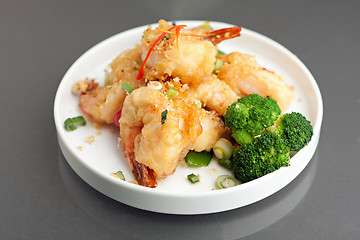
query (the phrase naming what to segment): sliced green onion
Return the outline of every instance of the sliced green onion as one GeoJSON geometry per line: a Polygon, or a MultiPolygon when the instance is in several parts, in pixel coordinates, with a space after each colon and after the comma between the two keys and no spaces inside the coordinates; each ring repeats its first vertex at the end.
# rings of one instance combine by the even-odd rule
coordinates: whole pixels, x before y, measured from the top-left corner
{"type": "Polygon", "coordinates": [[[219,49],[217,54],[220,55],[225,55],[225,52],[224,52],[220,50],[219,49]]]}
{"type": "Polygon", "coordinates": [[[204,152],[188,151],[190,152],[186,155],[185,160],[187,164],[188,165],[192,167],[204,167],[208,166],[212,158],[212,153],[203,151],[204,152]]]}
{"type": "Polygon", "coordinates": [[[233,146],[230,141],[225,138],[220,138],[216,143],[213,148],[214,155],[219,159],[229,159],[232,155],[234,147],[233,146]]]}
{"type": "Polygon", "coordinates": [[[219,159],[218,161],[218,165],[219,164],[224,167],[228,169],[232,169],[233,163],[231,160],[232,159],[228,159],[224,158],[223,159],[219,159]]]}
{"type": "Polygon", "coordinates": [[[237,185],[236,181],[235,180],[232,176],[226,175],[222,175],[217,178],[216,183],[217,188],[222,189],[232,187],[237,185]]]}
{"type": "Polygon", "coordinates": [[[223,60],[219,59],[216,59],[214,64],[213,73],[215,73],[221,69],[223,65],[223,60]]]}
{"type": "Polygon", "coordinates": [[[118,171],[115,173],[120,179],[125,181],[125,177],[122,171],[118,171]]]}
{"type": "Polygon", "coordinates": [[[164,39],[168,40],[170,37],[170,33],[169,35],[168,33],[164,35],[163,39],[164,39]]]}
{"type": "Polygon", "coordinates": [[[122,89],[127,93],[125,94],[130,94],[134,89],[135,88],[131,86],[128,82],[124,82],[122,85],[122,89]]]}
{"type": "Polygon", "coordinates": [[[206,29],[212,30],[212,26],[211,28],[210,23],[209,21],[205,21],[203,25],[200,26],[201,28],[206,29]]]}
{"type": "Polygon", "coordinates": [[[69,118],[65,120],[64,125],[64,126],[67,131],[72,131],[76,129],[77,129],[78,126],[75,124],[73,122],[71,118],[69,118]]]}
{"type": "Polygon", "coordinates": [[[194,174],[193,173],[188,175],[187,176],[187,177],[191,183],[195,183],[200,181],[198,177],[194,174]]]}
{"type": "Polygon", "coordinates": [[[198,108],[201,109],[202,108],[202,104],[201,101],[200,101],[196,99],[194,100],[195,106],[196,104],[198,108]]]}
{"type": "Polygon", "coordinates": [[[67,131],[72,131],[76,129],[80,126],[85,126],[86,124],[86,120],[81,116],[76,116],[78,117],[68,118],[66,119],[64,123],[64,126],[67,131]]]}
{"type": "Polygon", "coordinates": [[[85,126],[86,124],[86,120],[82,117],[84,116],[79,116],[72,118],[74,120],[72,121],[76,123],[80,126],[85,126]]]}
{"type": "Polygon", "coordinates": [[[168,109],[167,111],[167,109],[165,110],[161,113],[161,124],[164,124],[167,118],[168,109]]]}
{"type": "Polygon", "coordinates": [[[167,96],[170,98],[175,98],[178,94],[178,89],[174,87],[172,87],[168,89],[167,88],[166,95],[167,96]]]}

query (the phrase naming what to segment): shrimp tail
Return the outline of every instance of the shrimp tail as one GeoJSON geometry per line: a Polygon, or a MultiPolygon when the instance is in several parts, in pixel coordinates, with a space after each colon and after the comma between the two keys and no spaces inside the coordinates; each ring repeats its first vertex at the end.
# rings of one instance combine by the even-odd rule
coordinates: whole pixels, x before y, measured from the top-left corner
{"type": "Polygon", "coordinates": [[[154,171],[145,165],[136,161],[135,159],[134,152],[129,153],[131,154],[127,154],[126,158],[135,178],[139,185],[147,187],[153,188],[157,187],[157,183],[156,178],[154,174],[154,171]]]}
{"type": "Polygon", "coordinates": [[[94,90],[99,86],[97,82],[94,81],[94,79],[89,80],[91,81],[88,80],[88,85],[85,93],[83,93],[81,94],[86,94],[88,92],[90,92],[94,90]]]}
{"type": "Polygon", "coordinates": [[[101,92],[101,87],[99,87],[98,83],[96,83],[93,79],[91,80],[86,79],[86,84],[87,86],[85,90],[81,92],[79,99],[79,106],[82,112],[90,117],[95,120],[100,122],[104,122],[95,117],[92,111],[93,106],[95,106],[97,102],[97,95],[100,90],[101,92]]]}
{"type": "Polygon", "coordinates": [[[147,187],[153,188],[157,187],[157,183],[154,171],[145,165],[136,161],[135,157],[134,146],[134,142],[135,138],[141,131],[141,127],[137,128],[137,127],[131,129],[131,133],[129,136],[130,141],[121,141],[121,146],[123,150],[125,157],[126,158],[131,170],[139,185],[147,187]]]}
{"type": "Polygon", "coordinates": [[[133,160],[132,163],[132,171],[139,185],[141,185],[147,187],[153,188],[157,187],[157,183],[155,175],[153,170],[149,168],[145,165],[136,161],[137,160],[133,160]]]}
{"type": "Polygon", "coordinates": [[[234,27],[226,28],[210,31],[203,39],[210,41],[214,44],[217,44],[225,40],[233,38],[240,36],[241,27],[240,26],[236,26],[234,27]]]}

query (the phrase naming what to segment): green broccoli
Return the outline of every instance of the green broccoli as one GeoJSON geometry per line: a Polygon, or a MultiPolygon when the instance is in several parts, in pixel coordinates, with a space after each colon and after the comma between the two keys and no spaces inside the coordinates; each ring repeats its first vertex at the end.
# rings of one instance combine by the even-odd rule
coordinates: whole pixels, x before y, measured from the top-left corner
{"type": "Polygon", "coordinates": [[[237,151],[234,154],[232,160],[233,165],[232,166],[236,178],[244,183],[260,177],[276,170],[283,166],[289,166],[290,158],[290,149],[278,135],[272,132],[266,132],[266,133],[256,138],[250,143],[243,146],[237,151]]]}
{"type": "Polygon", "coordinates": [[[229,106],[224,117],[226,125],[231,128],[232,132],[232,136],[238,143],[242,145],[247,144],[253,141],[255,136],[261,134],[268,128],[273,125],[275,120],[277,119],[281,112],[281,110],[276,101],[270,98],[264,98],[256,94],[251,94],[240,99],[229,106]]]}
{"type": "Polygon", "coordinates": [[[282,138],[285,143],[290,149],[290,151],[298,151],[307,145],[310,141],[313,135],[313,129],[310,123],[301,113],[293,112],[292,113],[288,113],[281,116],[275,121],[274,125],[269,128],[268,130],[275,133],[282,138]]]}

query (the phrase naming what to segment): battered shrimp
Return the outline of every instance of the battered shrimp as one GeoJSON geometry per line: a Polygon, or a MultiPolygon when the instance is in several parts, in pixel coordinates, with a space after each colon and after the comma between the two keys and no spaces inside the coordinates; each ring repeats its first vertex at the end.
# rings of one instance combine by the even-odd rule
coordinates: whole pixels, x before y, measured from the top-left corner
{"type": "Polygon", "coordinates": [[[149,187],[156,187],[156,177],[160,178],[164,178],[175,171],[179,161],[183,159],[189,150],[194,148],[195,142],[202,132],[202,127],[199,119],[200,115],[198,107],[192,102],[187,99],[180,99],[174,100],[167,97],[159,91],[147,87],[143,87],[133,91],[125,100],[120,121],[120,130],[121,146],[127,160],[139,184],[149,187]]]}
{"type": "Polygon", "coordinates": [[[191,85],[198,85],[204,76],[211,74],[214,67],[215,58],[217,51],[215,44],[219,42],[232,37],[239,36],[240,27],[228,29],[224,29],[215,31],[210,31],[210,29],[200,31],[198,28],[194,30],[184,30],[180,32],[184,26],[169,26],[165,20],[159,20],[159,30],[152,30],[150,26],[144,33],[142,40],[142,44],[143,50],[142,59],[145,63],[144,76],[149,80],[157,79],[164,80],[169,76],[178,77],[185,83],[191,85]],[[167,32],[168,36],[161,35],[162,31],[167,32]]]}
{"type": "Polygon", "coordinates": [[[127,95],[122,88],[122,83],[127,82],[135,88],[145,86],[145,81],[135,79],[139,71],[135,68],[140,68],[139,61],[141,53],[141,48],[139,45],[133,49],[127,50],[120,54],[110,65],[111,71],[106,82],[107,86],[103,87],[94,82],[94,80],[87,82],[88,86],[86,90],[81,93],[80,98],[79,106],[83,112],[95,121],[99,123],[105,123],[109,124],[113,122],[113,115],[121,108],[125,98],[127,95]]]}
{"type": "Polygon", "coordinates": [[[293,88],[287,85],[282,77],[260,66],[255,59],[255,57],[237,52],[234,52],[223,56],[224,66],[218,71],[218,78],[224,81],[234,90],[237,95],[247,95],[252,93],[256,93],[264,97],[270,97],[276,100],[282,111],[285,111],[289,106],[294,97],[293,88]]]}
{"type": "Polygon", "coordinates": [[[224,115],[226,111],[228,106],[234,102],[243,95],[237,95],[225,82],[220,80],[214,74],[204,77],[200,85],[196,87],[190,88],[189,93],[192,98],[200,100],[205,107],[210,110],[215,110],[218,115],[224,115]]]}
{"type": "Polygon", "coordinates": [[[139,87],[136,85],[144,81],[135,81],[142,62],[141,57],[142,53],[142,49],[141,45],[136,45],[134,49],[126,50],[119,55],[114,59],[110,65],[110,70],[108,78],[109,85],[110,84],[116,83],[120,81],[125,82],[130,82],[135,87],[139,87]]]}
{"type": "Polygon", "coordinates": [[[210,151],[218,140],[222,137],[223,137],[226,131],[226,128],[224,123],[220,117],[214,112],[210,112],[205,110],[206,109],[201,109],[200,112],[200,123],[202,127],[202,132],[198,137],[195,142],[195,147],[191,150],[194,150],[198,152],[205,151],[210,151]]]}
{"type": "MultiPolygon", "coordinates": [[[[170,35],[167,40],[166,37],[154,47],[146,62],[146,67],[144,71],[146,78],[150,80],[157,79],[165,80],[168,76],[178,77],[184,79],[185,83],[196,83],[200,81],[204,75],[210,74],[212,72],[214,65],[216,53],[216,49],[210,41],[203,41],[198,38],[191,38],[183,36],[177,36],[170,35]]],[[[153,30],[149,27],[144,33],[142,40],[143,51],[142,60],[144,61],[149,50],[152,45],[161,32],[157,30],[153,30]]],[[[170,26],[163,20],[159,20],[159,28],[165,29],[167,30],[170,26]]]]}
{"type": "Polygon", "coordinates": [[[96,83],[92,80],[89,84],[89,86],[85,92],[81,93],[80,97],[79,106],[82,111],[94,121],[100,123],[105,123],[109,124],[113,122],[113,117],[116,112],[122,107],[122,104],[126,96],[126,94],[119,83],[115,83],[111,86],[101,87],[96,83]]]}

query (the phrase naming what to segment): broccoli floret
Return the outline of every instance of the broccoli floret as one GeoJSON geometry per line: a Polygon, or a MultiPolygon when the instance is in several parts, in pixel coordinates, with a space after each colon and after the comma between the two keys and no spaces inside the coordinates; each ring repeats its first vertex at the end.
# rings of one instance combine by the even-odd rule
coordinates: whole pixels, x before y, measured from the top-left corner
{"type": "Polygon", "coordinates": [[[309,121],[300,113],[294,112],[288,113],[283,115],[276,120],[274,125],[269,128],[269,130],[275,133],[282,138],[282,139],[290,149],[290,151],[298,151],[307,145],[310,141],[313,135],[313,129],[309,121]]]}
{"type": "Polygon", "coordinates": [[[273,125],[275,120],[277,119],[281,112],[281,110],[276,101],[270,98],[264,98],[256,94],[251,94],[240,99],[229,106],[224,117],[226,125],[232,129],[232,136],[238,143],[242,145],[247,144],[253,141],[254,137],[264,132],[268,128],[273,125]]]}
{"type": "Polygon", "coordinates": [[[244,183],[260,177],[276,170],[283,166],[289,166],[290,160],[290,149],[282,140],[278,135],[272,132],[266,132],[266,133],[258,137],[250,143],[245,145],[239,150],[234,153],[232,161],[233,163],[233,168],[235,176],[237,179],[244,183]]]}

